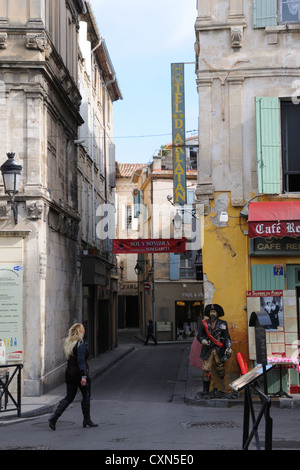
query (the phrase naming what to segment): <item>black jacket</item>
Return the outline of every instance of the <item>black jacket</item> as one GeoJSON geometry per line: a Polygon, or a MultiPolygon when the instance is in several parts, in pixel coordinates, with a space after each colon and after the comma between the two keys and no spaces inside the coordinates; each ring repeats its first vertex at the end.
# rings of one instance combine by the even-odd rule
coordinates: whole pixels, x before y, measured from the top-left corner
{"type": "Polygon", "coordinates": [[[87,360],[89,354],[85,343],[79,341],[74,348],[71,356],[69,357],[66,370],[65,375],[66,382],[73,383],[79,385],[82,377],[88,377],[88,365],[87,360]]]}
{"type": "Polygon", "coordinates": [[[223,343],[223,347],[218,346],[213,343],[208,337],[204,326],[203,321],[201,321],[198,331],[197,339],[201,344],[203,339],[209,340],[210,344],[208,345],[202,345],[200,356],[204,360],[208,359],[214,347],[215,348],[221,360],[225,360],[224,355],[226,349],[231,347],[231,340],[226,321],[221,320],[218,318],[214,329],[213,331],[209,319],[206,319],[207,324],[208,328],[208,332],[217,340],[222,343],[223,343]]]}

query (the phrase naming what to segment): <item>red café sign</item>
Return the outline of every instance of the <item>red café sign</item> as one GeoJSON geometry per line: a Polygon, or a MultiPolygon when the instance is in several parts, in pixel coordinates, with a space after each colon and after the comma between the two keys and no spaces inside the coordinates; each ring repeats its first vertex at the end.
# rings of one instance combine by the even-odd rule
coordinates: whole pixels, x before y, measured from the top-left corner
{"type": "Polygon", "coordinates": [[[248,228],[249,234],[249,238],[253,238],[260,237],[264,238],[273,237],[291,237],[293,238],[300,237],[300,201],[269,201],[265,202],[255,202],[249,204],[248,228]]]}
{"type": "Polygon", "coordinates": [[[300,237],[300,221],[280,221],[278,222],[253,222],[249,223],[249,238],[262,237],[300,237]]]}
{"type": "Polygon", "coordinates": [[[185,237],[180,239],[117,239],[113,240],[113,252],[117,254],[140,253],[182,253],[186,251],[186,241],[185,237]]]}

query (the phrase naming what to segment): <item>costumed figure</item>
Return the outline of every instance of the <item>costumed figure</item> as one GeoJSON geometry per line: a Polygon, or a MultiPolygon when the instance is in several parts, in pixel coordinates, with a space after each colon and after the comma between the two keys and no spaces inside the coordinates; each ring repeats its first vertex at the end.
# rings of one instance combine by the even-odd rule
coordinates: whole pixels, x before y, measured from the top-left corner
{"type": "Polygon", "coordinates": [[[209,390],[211,378],[211,374],[213,363],[215,363],[217,372],[224,387],[225,367],[224,362],[232,356],[232,347],[231,340],[226,321],[220,320],[220,317],[224,316],[224,310],[219,304],[210,304],[205,307],[204,315],[209,319],[203,319],[199,327],[197,338],[202,345],[200,357],[203,359],[203,368],[202,372],[203,382],[203,395],[209,395],[209,390]]]}

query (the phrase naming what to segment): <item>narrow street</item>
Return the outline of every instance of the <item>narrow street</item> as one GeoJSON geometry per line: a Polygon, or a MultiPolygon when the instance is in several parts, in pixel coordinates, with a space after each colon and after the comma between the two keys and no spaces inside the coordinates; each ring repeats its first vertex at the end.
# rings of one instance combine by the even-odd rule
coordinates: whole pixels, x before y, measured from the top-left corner
{"type": "MultiPolygon", "coordinates": [[[[94,422],[98,423],[98,428],[83,429],[79,394],[58,422],[56,431],[51,431],[48,427],[48,415],[23,421],[19,423],[0,425],[1,437],[0,450],[101,450],[100,460],[113,456],[115,451],[127,451],[126,455],[139,455],[139,451],[152,451],[146,455],[170,453],[190,456],[193,464],[199,462],[198,450],[242,450],[243,418],[243,406],[235,406],[228,408],[192,406],[172,400],[184,351],[189,346],[180,342],[155,346],[150,343],[146,346],[132,335],[125,332],[121,340],[132,342],[136,349],[110,368],[93,383],[92,390],[91,415],[94,422]]],[[[300,448],[300,410],[272,408],[271,413],[274,422],[273,441],[273,450],[282,449],[296,450],[300,448]]],[[[248,449],[256,450],[254,440],[248,449]]],[[[263,424],[260,431],[262,443],[264,430],[263,424]]]]}

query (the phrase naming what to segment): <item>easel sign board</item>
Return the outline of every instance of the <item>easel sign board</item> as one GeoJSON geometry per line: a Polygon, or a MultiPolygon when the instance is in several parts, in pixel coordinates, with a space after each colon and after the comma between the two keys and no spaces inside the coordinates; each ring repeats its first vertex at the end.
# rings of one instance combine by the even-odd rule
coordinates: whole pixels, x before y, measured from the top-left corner
{"type": "MultiPolygon", "coordinates": [[[[262,377],[264,372],[263,367],[260,363],[257,366],[250,371],[240,377],[230,384],[230,387],[234,390],[238,392],[245,388],[248,385],[262,377]]],[[[266,373],[267,372],[275,367],[274,364],[269,364],[265,366],[266,373]]]]}

